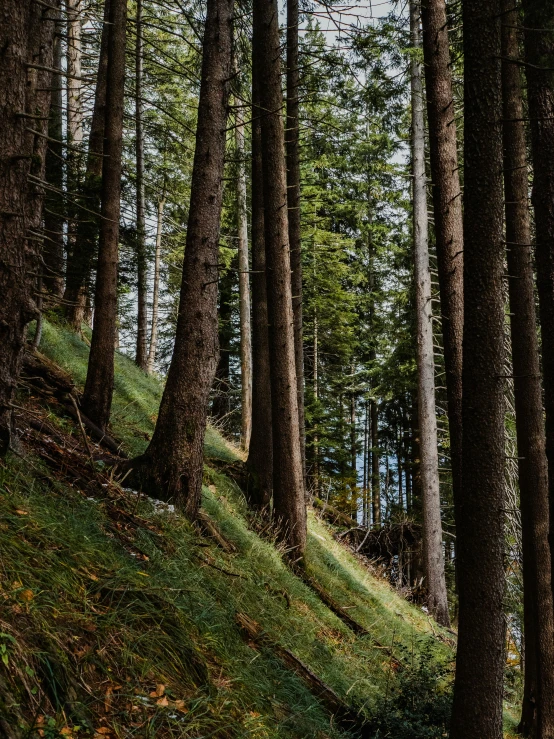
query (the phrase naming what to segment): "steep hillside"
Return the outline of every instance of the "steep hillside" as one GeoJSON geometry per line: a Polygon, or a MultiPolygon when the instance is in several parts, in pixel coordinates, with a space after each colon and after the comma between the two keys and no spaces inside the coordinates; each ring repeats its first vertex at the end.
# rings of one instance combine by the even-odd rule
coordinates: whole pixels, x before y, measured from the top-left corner
{"type": "MultiPolygon", "coordinates": [[[[240,489],[228,473],[241,469],[238,451],[211,428],[207,434],[203,507],[205,518],[201,531],[169,508],[138,496],[111,474],[112,453],[89,438],[87,450],[81,430],[47,377],[28,373],[18,400],[18,425],[23,431],[21,448],[0,463],[0,733],[10,737],[193,737],[320,738],[345,736],[347,729],[376,737],[375,729],[361,728],[365,720],[395,705],[395,686],[421,663],[436,676],[450,665],[452,636],[433,625],[422,610],[407,603],[334,538],[332,529],[310,510],[306,576],[302,580],[289,570],[260,520],[250,518],[240,489]]],[[[141,453],[153,428],[161,388],[157,380],[145,376],[126,357],[118,356],[112,434],[129,455],[141,453]]],[[[85,378],[87,344],[58,326],[47,323],[40,351],[73,377],[78,389],[85,378]]],[[[437,684],[447,686],[448,674],[437,684]]]]}

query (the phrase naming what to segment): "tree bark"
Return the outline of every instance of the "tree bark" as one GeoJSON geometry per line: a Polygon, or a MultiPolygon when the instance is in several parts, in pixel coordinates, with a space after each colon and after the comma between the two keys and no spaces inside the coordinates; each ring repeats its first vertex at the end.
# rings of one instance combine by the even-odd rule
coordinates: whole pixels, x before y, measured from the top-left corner
{"type": "Polygon", "coordinates": [[[380,524],[381,520],[381,503],[380,480],[379,455],[378,407],[376,399],[370,399],[370,406],[371,434],[371,490],[372,512],[372,524],[380,524]]]}
{"type": "Polygon", "coordinates": [[[142,88],[143,68],[142,11],[142,0],[137,0],[136,11],[136,28],[135,73],[136,81],[135,96],[136,172],[136,222],[137,298],[137,330],[135,362],[143,370],[147,370],[147,337],[148,329],[147,306],[147,270],[145,220],[144,148],[142,88]]]}
{"type": "Polygon", "coordinates": [[[262,508],[269,506],[273,489],[273,440],[271,410],[271,383],[269,373],[269,343],[267,303],[267,284],[264,227],[264,207],[262,157],[262,110],[260,106],[260,75],[259,38],[261,30],[258,16],[256,16],[253,32],[252,47],[252,432],[248,457],[248,467],[254,482],[248,486],[248,500],[252,506],[262,508]]]}
{"type": "Polygon", "coordinates": [[[84,413],[104,431],[109,421],[114,383],[114,348],[116,340],[118,256],[123,130],[127,0],[110,0],[110,26],[107,76],[104,157],[102,169],[101,216],[95,295],[95,314],[88,368],[82,403],[84,413]]]}
{"type": "Polygon", "coordinates": [[[506,210],[506,234],[514,381],[522,537],[524,593],[525,676],[522,715],[519,729],[523,735],[542,739],[554,737],[554,617],[551,581],[551,555],[548,542],[549,524],[548,469],[545,448],[545,434],[536,321],[530,222],[528,204],[528,173],[520,68],[508,60],[519,57],[518,30],[518,13],[511,0],[502,0],[502,54],[504,174],[506,210]]]}
{"type": "Polygon", "coordinates": [[[248,244],[247,201],[245,165],[244,124],[240,105],[237,100],[237,105],[235,133],[238,164],[237,187],[239,288],[240,328],[241,382],[241,396],[242,400],[241,419],[241,444],[244,450],[248,451],[250,442],[252,426],[252,343],[248,244]]]}
{"type": "Polygon", "coordinates": [[[271,391],[272,405],[274,474],[273,479],[273,510],[278,534],[289,548],[289,554],[294,559],[302,559],[306,541],[306,510],[304,496],[304,484],[298,415],[298,400],[295,359],[294,326],[292,303],[290,258],[288,228],[284,133],[282,116],[283,100],[281,87],[280,48],[277,0],[254,0],[254,13],[261,26],[259,56],[261,69],[260,76],[262,155],[267,282],[271,391]]]}
{"type": "MultiPolygon", "coordinates": [[[[52,295],[52,303],[62,297],[64,289],[64,238],[65,210],[63,193],[64,183],[63,118],[63,84],[62,75],[52,73],[52,82],[50,116],[48,128],[49,141],[46,156],[45,179],[55,190],[45,192],[44,215],[43,283],[45,291],[52,295]]],[[[53,69],[62,71],[62,24],[58,10],[53,41],[53,69]]]]}
{"type": "Polygon", "coordinates": [[[163,222],[163,215],[165,203],[165,199],[162,195],[158,202],[154,271],[151,326],[151,332],[147,365],[147,373],[153,374],[156,356],[158,332],[159,289],[160,285],[161,257],[161,253],[163,222]]]}
{"type": "Polygon", "coordinates": [[[191,195],[175,346],[152,440],[144,455],[135,461],[135,479],[145,491],[171,501],[191,518],[196,517],[201,501],[204,438],[206,426],[210,388],[214,379],[218,355],[217,291],[219,238],[222,198],[222,191],[233,33],[232,24],[233,0],[208,0],[203,45],[203,55],[196,141],[191,187],[191,195]]]}
{"type": "MultiPolygon", "coordinates": [[[[426,187],[424,109],[421,61],[413,54],[411,61],[412,142],[414,270],[417,333],[417,366],[420,442],[423,527],[423,542],[427,600],[429,611],[440,624],[449,626],[449,618],[442,546],[442,529],[438,466],[438,449],[435,398],[434,360],[431,291],[428,242],[427,191],[426,187]]],[[[419,12],[414,1],[410,2],[410,25],[413,51],[418,53],[421,48],[421,40],[419,12]]]]}
{"type": "Polygon", "coordinates": [[[536,258],[540,324],[542,343],[542,360],[546,425],[546,449],[549,473],[550,526],[549,539],[552,560],[554,556],[554,444],[554,71],[554,8],[549,0],[524,0],[524,39],[528,100],[530,119],[533,174],[532,202],[535,217],[536,258]]]}
{"type": "MultiPolygon", "coordinates": [[[[67,20],[67,139],[69,146],[67,150],[67,190],[69,195],[68,212],[68,227],[67,244],[68,252],[73,252],[76,248],[78,223],[80,214],[75,205],[76,196],[79,190],[82,159],[83,129],[82,78],[81,0],[65,0],[67,20]]],[[[83,292],[79,296],[80,304],[81,320],[84,313],[85,296],[83,292]]]]}
{"type": "Polygon", "coordinates": [[[463,444],[462,476],[464,499],[457,514],[457,573],[459,589],[459,628],[451,739],[502,739],[503,680],[506,626],[503,610],[504,579],[504,391],[501,377],[504,371],[503,227],[503,189],[502,185],[500,0],[463,0],[465,85],[464,94],[465,133],[464,173],[465,179],[464,229],[464,291],[463,444]]]}
{"type": "MultiPolygon", "coordinates": [[[[66,0],[67,24],[67,104],[68,108],[67,115],[68,141],[71,146],[78,147],[83,143],[83,115],[81,95],[82,89],[82,83],[81,78],[82,74],[81,59],[82,55],[81,40],[81,0],[66,0]]],[[[70,151],[68,159],[73,161],[73,164],[78,166],[78,152],[70,151]]]]}
{"type": "Polygon", "coordinates": [[[219,355],[213,387],[213,399],[211,411],[212,418],[218,421],[224,421],[228,418],[231,408],[230,358],[234,329],[232,321],[233,307],[233,289],[235,281],[235,277],[232,270],[228,270],[219,278],[219,296],[218,327],[219,355]]]}
{"type": "Polygon", "coordinates": [[[260,106],[260,67],[261,61],[259,57],[261,26],[258,13],[254,17],[252,49],[252,170],[251,174],[252,208],[252,346],[253,372],[252,419],[252,432],[247,465],[253,479],[248,488],[248,498],[251,506],[263,508],[269,506],[273,485],[273,452],[271,390],[270,375],[266,264],[264,226],[264,208],[261,127],[262,110],[260,106]]]}
{"type": "Polygon", "coordinates": [[[29,0],[4,0],[0,6],[0,139],[0,293],[2,297],[0,304],[0,455],[5,453],[13,443],[15,430],[11,405],[19,376],[28,323],[38,316],[34,298],[35,282],[40,262],[40,242],[29,232],[41,229],[43,190],[36,181],[44,179],[46,147],[47,120],[49,111],[51,79],[50,73],[27,65],[33,65],[52,68],[54,22],[59,8],[49,9],[29,0]],[[36,121],[21,114],[39,117],[36,121]]]}
{"type": "Polygon", "coordinates": [[[64,295],[65,313],[66,320],[75,331],[79,331],[84,318],[87,299],[87,291],[91,268],[96,251],[100,220],[101,184],[103,162],[108,58],[108,46],[110,31],[110,0],[105,0],[102,33],[92,119],[89,135],[86,171],[81,195],[84,208],[79,209],[79,219],[76,238],[73,243],[68,243],[66,274],[66,287],[64,295]]]}
{"type": "Polygon", "coordinates": [[[303,291],[301,229],[300,180],[299,117],[299,97],[300,77],[299,54],[299,0],[287,0],[286,71],[286,155],[287,177],[288,226],[291,270],[295,352],[295,359],[298,400],[298,414],[304,485],[306,490],[306,455],[305,432],[304,386],[303,315],[302,295],[303,291]]]}
{"type": "Polygon", "coordinates": [[[461,503],[462,415],[462,347],[463,325],[463,224],[461,191],[458,170],[457,141],[447,20],[445,0],[422,0],[422,19],[426,90],[435,236],[440,296],[448,410],[453,492],[455,504],[461,503]]]}

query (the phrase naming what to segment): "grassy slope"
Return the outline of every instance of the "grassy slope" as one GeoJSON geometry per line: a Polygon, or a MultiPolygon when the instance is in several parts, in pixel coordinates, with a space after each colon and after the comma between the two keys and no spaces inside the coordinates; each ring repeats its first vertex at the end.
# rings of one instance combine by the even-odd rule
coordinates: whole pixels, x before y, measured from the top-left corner
{"type": "MultiPolygon", "coordinates": [[[[249,529],[244,501],[236,485],[217,469],[218,463],[236,460],[236,451],[211,429],[206,438],[207,464],[203,506],[238,550],[228,555],[197,533],[187,521],[170,513],[156,513],[149,502],[138,503],[138,511],[153,527],[138,529],[126,543],[114,535],[105,500],[93,500],[49,473],[37,460],[12,456],[0,468],[0,651],[5,644],[10,681],[19,685],[21,704],[31,706],[42,727],[51,717],[53,737],[64,726],[65,735],[85,736],[93,725],[99,736],[138,737],[340,737],[328,714],[295,674],[286,669],[272,653],[248,644],[234,621],[237,610],[246,613],[357,709],[369,712],[387,696],[395,676],[394,664],[384,646],[405,662],[427,642],[448,659],[450,649],[432,634],[438,631],[421,610],[408,604],[384,583],[371,576],[355,557],[334,540],[330,528],[311,514],[307,561],[311,573],[372,635],[357,637],[284,565],[276,548],[249,529]],[[157,685],[165,686],[165,695],[151,696],[157,685]]],[[[141,373],[127,358],[118,355],[112,431],[131,454],[141,452],[152,429],[160,394],[159,382],[141,373]]],[[[83,384],[87,354],[86,345],[70,333],[48,323],[41,350],[74,375],[77,385],[83,384]]]]}

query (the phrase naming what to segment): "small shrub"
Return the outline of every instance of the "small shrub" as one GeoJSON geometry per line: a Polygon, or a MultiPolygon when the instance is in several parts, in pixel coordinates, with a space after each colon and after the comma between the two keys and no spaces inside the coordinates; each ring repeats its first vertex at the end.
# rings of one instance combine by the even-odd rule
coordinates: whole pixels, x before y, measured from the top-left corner
{"type": "MultiPolygon", "coordinates": [[[[422,643],[415,652],[412,665],[399,673],[387,696],[370,721],[369,735],[376,739],[441,739],[448,737],[452,702],[452,676],[450,666],[437,658],[429,644],[422,643]]],[[[406,663],[411,659],[411,655],[407,655],[406,663]]]]}

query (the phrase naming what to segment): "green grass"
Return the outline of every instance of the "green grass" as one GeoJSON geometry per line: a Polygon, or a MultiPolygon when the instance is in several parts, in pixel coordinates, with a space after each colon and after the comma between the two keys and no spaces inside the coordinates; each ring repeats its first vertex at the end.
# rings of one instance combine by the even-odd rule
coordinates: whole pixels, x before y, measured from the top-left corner
{"type": "MultiPolygon", "coordinates": [[[[368,715],[386,699],[396,680],[397,660],[407,665],[426,643],[440,661],[451,661],[451,648],[434,634],[443,634],[420,609],[409,604],[333,539],[330,528],[310,512],[307,560],[309,572],[370,634],[356,637],[284,563],[273,543],[253,532],[242,493],[230,479],[210,465],[210,459],[236,460],[236,452],[212,429],[206,439],[207,455],[203,507],[238,551],[227,555],[183,518],[170,513],[156,513],[149,501],[138,501],[137,513],[146,521],[137,531],[128,529],[110,514],[110,503],[44,468],[38,459],[11,456],[0,465],[0,652],[4,643],[8,666],[0,665],[0,708],[3,670],[27,717],[50,716],[52,738],[64,727],[81,726],[76,736],[92,735],[92,727],[110,729],[112,737],[251,737],[258,739],[343,737],[326,710],[301,681],[268,649],[257,649],[245,639],[234,619],[238,611],[248,614],[277,642],[291,651],[354,708],[368,715]],[[165,696],[150,696],[158,684],[165,686],[165,696]]],[[[158,380],[146,377],[130,360],[118,354],[113,431],[131,453],[140,453],[152,428],[161,390],[158,380]]],[[[87,346],[63,328],[47,323],[41,350],[72,374],[79,385],[85,378],[87,346]]],[[[136,506],[130,494],[118,504],[128,509],[136,506]]]]}
{"type": "MultiPolygon", "coordinates": [[[[143,452],[154,427],[163,388],[159,380],[155,377],[149,376],[141,370],[124,354],[115,352],[115,385],[110,426],[116,438],[122,442],[127,453],[134,456],[143,452]]],[[[78,388],[83,389],[86,377],[89,349],[86,343],[76,334],[61,324],[44,321],[40,350],[72,376],[78,388]]],[[[238,460],[237,451],[212,428],[208,427],[206,434],[206,457],[231,462],[238,460]]]]}

